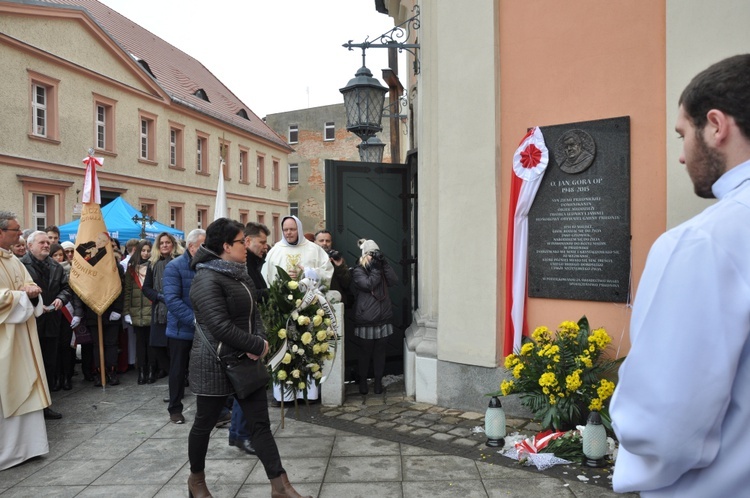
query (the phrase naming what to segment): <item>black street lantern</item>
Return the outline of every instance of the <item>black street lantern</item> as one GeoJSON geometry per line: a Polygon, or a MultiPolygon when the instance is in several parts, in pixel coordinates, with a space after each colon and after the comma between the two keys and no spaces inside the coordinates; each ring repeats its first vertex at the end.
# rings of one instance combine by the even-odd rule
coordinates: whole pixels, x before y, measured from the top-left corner
{"type": "Polygon", "coordinates": [[[382,162],[383,154],[386,144],[381,141],[377,136],[370,136],[367,140],[363,140],[357,147],[359,150],[360,160],[363,162],[373,162],[378,163],[382,162]]]}
{"type": "Polygon", "coordinates": [[[363,59],[363,65],[357,72],[354,78],[349,81],[346,87],[339,89],[344,98],[345,109],[347,116],[347,130],[354,133],[364,141],[373,136],[378,132],[382,131],[381,123],[384,106],[385,95],[389,90],[376,79],[365,65],[363,59]]]}

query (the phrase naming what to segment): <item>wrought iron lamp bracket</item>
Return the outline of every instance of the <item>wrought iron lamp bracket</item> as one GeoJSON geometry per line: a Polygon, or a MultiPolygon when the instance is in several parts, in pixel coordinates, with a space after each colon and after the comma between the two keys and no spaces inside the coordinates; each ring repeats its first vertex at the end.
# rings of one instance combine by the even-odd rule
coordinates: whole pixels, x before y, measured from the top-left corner
{"type": "Polygon", "coordinates": [[[420,74],[420,63],[418,53],[420,46],[418,43],[406,43],[405,41],[410,39],[412,32],[420,29],[420,10],[418,5],[414,5],[412,11],[414,15],[400,24],[390,30],[371,40],[367,37],[363,43],[354,43],[350,40],[342,46],[351,51],[355,48],[362,48],[362,66],[365,66],[365,53],[368,48],[397,48],[400,54],[405,50],[414,56],[414,74],[420,74]]]}

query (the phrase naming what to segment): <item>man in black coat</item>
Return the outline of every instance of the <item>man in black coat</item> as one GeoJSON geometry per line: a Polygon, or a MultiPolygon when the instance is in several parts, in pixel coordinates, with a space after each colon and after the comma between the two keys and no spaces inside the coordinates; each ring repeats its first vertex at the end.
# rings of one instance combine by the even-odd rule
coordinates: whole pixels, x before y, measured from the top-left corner
{"type": "MultiPolygon", "coordinates": [[[[57,370],[56,360],[58,348],[68,346],[59,344],[60,330],[60,325],[62,318],[61,308],[70,301],[72,295],[68,283],[68,279],[63,267],[50,257],[50,243],[48,235],[42,231],[36,231],[29,235],[27,243],[28,251],[21,259],[36,284],[42,289],[41,296],[43,300],[45,312],[37,318],[37,327],[48,384],[53,387],[60,384],[55,382],[54,375],[57,370]]],[[[58,419],[62,417],[60,413],[45,407],[44,412],[45,419],[58,419]]]]}

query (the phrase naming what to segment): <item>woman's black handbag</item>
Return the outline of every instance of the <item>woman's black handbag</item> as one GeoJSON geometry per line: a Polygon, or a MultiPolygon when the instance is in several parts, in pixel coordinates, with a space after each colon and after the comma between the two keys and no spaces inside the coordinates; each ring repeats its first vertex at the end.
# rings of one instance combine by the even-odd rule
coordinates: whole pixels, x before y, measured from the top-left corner
{"type": "Polygon", "coordinates": [[[216,350],[207,338],[196,320],[195,326],[206,345],[210,348],[233,387],[237,398],[242,399],[246,398],[257,390],[267,386],[271,377],[267,367],[261,360],[253,360],[244,353],[236,357],[229,357],[223,358],[219,356],[216,350]]]}

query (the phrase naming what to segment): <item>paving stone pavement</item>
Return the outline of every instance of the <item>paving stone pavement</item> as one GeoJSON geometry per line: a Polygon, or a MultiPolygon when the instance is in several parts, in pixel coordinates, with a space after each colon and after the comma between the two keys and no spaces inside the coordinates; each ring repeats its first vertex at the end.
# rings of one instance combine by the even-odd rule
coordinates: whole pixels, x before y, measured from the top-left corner
{"type": "MultiPolygon", "coordinates": [[[[612,493],[608,471],[571,465],[557,466],[543,472],[523,467],[484,445],[484,439],[470,430],[483,424],[483,415],[415,402],[405,396],[402,381],[387,386],[385,395],[360,396],[355,386],[348,386],[345,406],[332,408],[318,404],[286,407],[282,429],[281,410],[271,408],[272,427],[288,476],[299,492],[319,498],[379,497],[408,498],[437,497],[486,498],[507,497],[584,498],[626,496],[612,493]]],[[[135,371],[121,376],[122,384],[102,390],[74,376],[74,390],[53,393],[53,408],[64,415],[62,419],[46,421],[51,452],[0,473],[0,497],[94,497],[163,498],[187,496],[186,481],[189,474],[186,440],[195,414],[195,397],[189,394],[184,398],[186,424],[171,424],[163,398],[169,392],[165,378],[149,385],[137,385],[135,371]]],[[[208,451],[206,473],[208,485],[214,497],[268,497],[271,489],[259,460],[227,445],[228,429],[215,429],[208,451]]],[[[535,433],[539,427],[529,420],[509,419],[509,432],[535,433]]]]}

